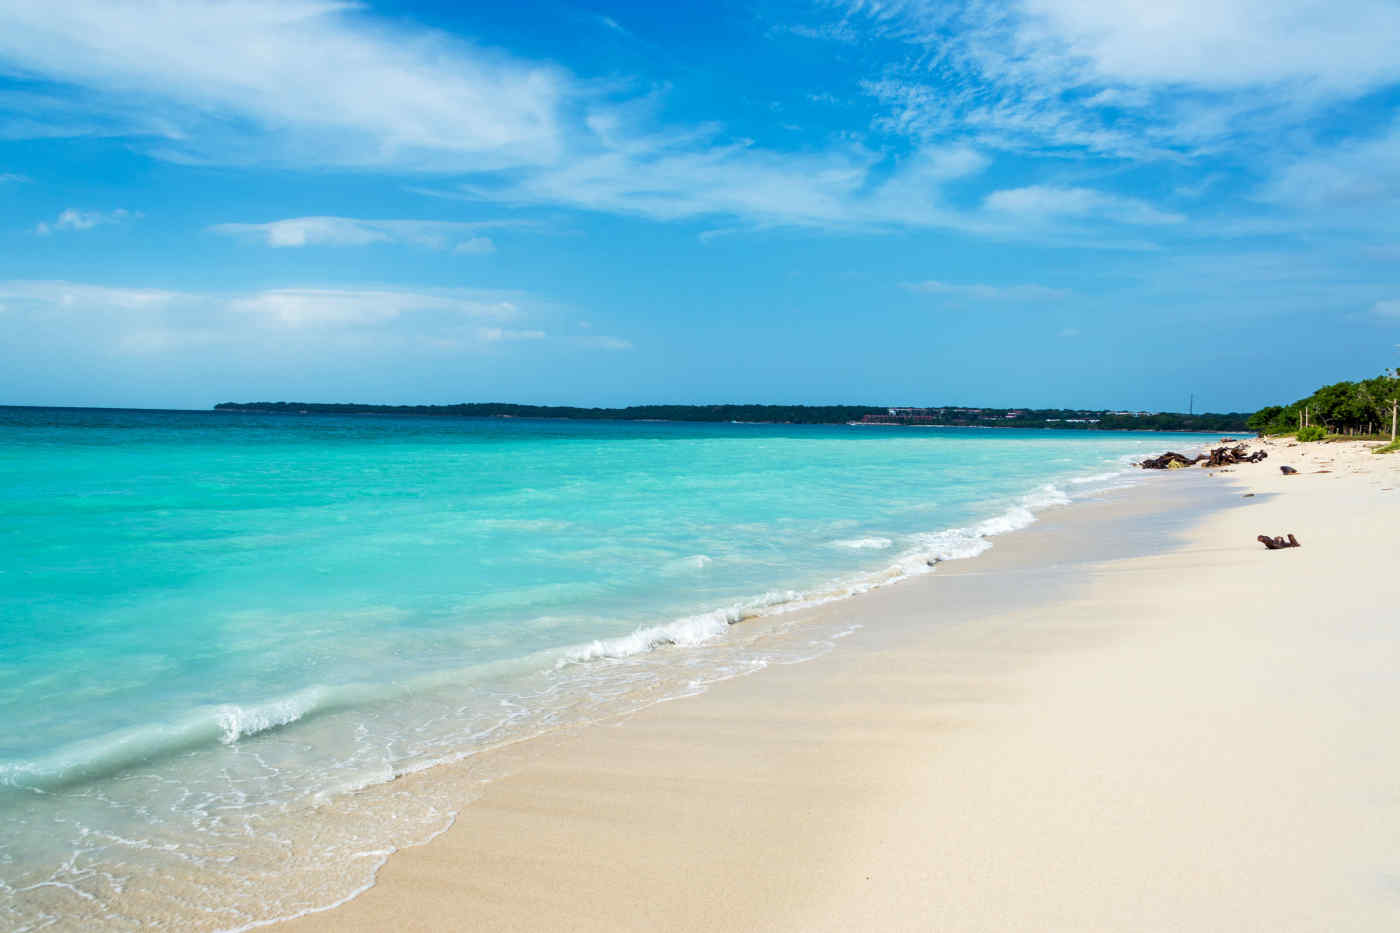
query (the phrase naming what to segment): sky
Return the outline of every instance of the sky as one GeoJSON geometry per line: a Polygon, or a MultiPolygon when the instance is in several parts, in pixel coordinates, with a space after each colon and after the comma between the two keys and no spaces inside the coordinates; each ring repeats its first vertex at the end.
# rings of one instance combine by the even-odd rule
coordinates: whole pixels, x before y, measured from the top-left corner
{"type": "Polygon", "coordinates": [[[1115,408],[1242,411],[1301,397],[1323,382],[1372,376],[1400,362],[1400,11],[1397,0],[985,0],[716,0],[706,3],[257,0],[0,0],[0,403],[197,408],[228,400],[583,404],[767,402],[1115,408]]]}

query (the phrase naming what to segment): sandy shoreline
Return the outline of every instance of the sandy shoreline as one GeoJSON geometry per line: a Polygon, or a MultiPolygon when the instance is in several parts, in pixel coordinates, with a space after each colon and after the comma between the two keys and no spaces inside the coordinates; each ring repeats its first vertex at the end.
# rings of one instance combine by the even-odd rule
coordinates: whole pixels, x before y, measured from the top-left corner
{"type": "Polygon", "coordinates": [[[811,611],[812,632],[859,630],[822,658],[715,685],[703,695],[661,704],[616,722],[537,742],[434,842],[393,855],[373,888],[345,906],[282,925],[279,929],[512,930],[1388,930],[1400,928],[1400,756],[1389,727],[1400,706],[1400,582],[1393,571],[1400,500],[1400,457],[1374,457],[1357,444],[1274,446],[1263,464],[1163,478],[1110,502],[1077,505],[999,543],[987,556],[942,567],[935,575],[811,611]],[[1268,553],[1253,539],[1257,533],[1296,533],[1304,548],[1268,553]],[[1165,527],[1174,535],[1168,548],[1153,540],[1165,527]],[[1303,472],[1284,479],[1284,462],[1303,472]]]}

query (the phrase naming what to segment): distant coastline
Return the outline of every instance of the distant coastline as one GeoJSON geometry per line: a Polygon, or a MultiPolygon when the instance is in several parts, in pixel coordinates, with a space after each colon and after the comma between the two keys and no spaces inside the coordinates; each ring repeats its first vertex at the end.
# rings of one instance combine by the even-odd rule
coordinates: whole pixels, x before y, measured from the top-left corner
{"type": "Polygon", "coordinates": [[[465,403],[445,405],[396,405],[391,404],[283,402],[223,402],[214,406],[214,411],[289,414],[361,414],[450,417],[527,418],[584,420],[692,422],[696,423],[845,424],[1063,429],[1068,430],[1114,430],[1244,432],[1249,413],[1195,413],[948,406],[921,408],[859,405],[832,405],[826,406],[735,404],[709,405],[644,405],[615,408],[528,405],[508,403],[465,403]]]}

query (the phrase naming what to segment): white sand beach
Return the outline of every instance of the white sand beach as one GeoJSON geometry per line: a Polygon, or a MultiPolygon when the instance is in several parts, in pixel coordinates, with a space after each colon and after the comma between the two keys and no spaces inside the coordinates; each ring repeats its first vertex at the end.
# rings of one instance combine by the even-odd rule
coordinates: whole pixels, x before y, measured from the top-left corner
{"type": "Polygon", "coordinates": [[[813,632],[861,627],[820,658],[713,685],[706,692],[529,745],[438,840],[391,856],[373,888],[344,906],[284,924],[288,930],[561,930],[1372,931],[1400,930],[1400,572],[1400,456],[1374,456],[1358,442],[1288,446],[1274,441],[1260,464],[1146,476],[1139,488],[1053,513],[976,559],[947,564],[930,576],[810,611],[813,632]],[[1191,518],[1166,547],[1144,554],[1130,515],[1168,490],[1177,504],[1208,496],[1238,504],[1191,518]],[[1302,548],[1269,552],[1254,539],[1259,533],[1297,535],[1302,548]],[[1091,559],[1067,557],[1066,541],[1093,538],[1091,559]]]}

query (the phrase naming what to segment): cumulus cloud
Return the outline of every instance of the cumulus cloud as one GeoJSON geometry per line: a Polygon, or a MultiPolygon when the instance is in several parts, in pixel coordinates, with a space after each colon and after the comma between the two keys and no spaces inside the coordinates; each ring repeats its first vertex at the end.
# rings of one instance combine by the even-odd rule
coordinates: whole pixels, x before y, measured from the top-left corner
{"type": "Polygon", "coordinates": [[[41,221],[36,225],[35,234],[46,236],[58,231],[86,231],[101,225],[114,224],[142,215],[122,209],[107,212],[95,211],[82,211],[71,207],[62,211],[53,222],[41,221]]]}
{"type": "Polygon", "coordinates": [[[376,220],[329,216],[311,216],[286,219],[263,223],[220,223],[209,228],[212,232],[257,240],[273,247],[338,246],[361,246],[379,243],[404,243],[442,250],[463,237],[455,249],[461,252],[490,252],[495,246],[489,238],[474,235],[479,231],[507,227],[521,227],[527,224],[516,221],[455,222],[416,220],[376,220]]]}

